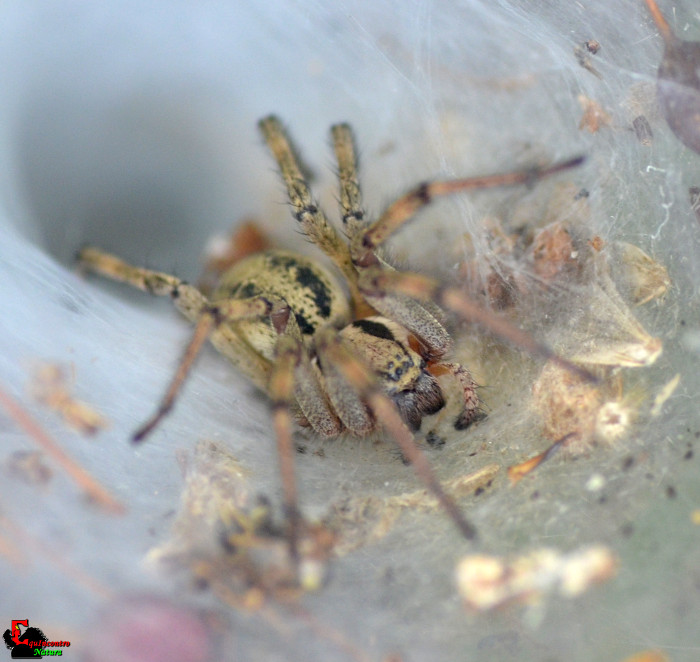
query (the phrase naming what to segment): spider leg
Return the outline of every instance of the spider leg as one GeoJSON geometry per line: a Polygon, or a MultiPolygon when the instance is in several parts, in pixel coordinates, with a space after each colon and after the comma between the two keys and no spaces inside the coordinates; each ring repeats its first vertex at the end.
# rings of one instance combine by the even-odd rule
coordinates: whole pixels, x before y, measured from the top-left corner
{"type": "MultiPolygon", "coordinates": [[[[332,127],[331,131],[338,168],[340,191],[339,199],[342,219],[351,243],[355,237],[362,235],[370,225],[365,218],[365,213],[362,207],[361,191],[359,183],[355,141],[351,127],[347,124],[339,124],[332,127]]],[[[433,335],[428,344],[430,354],[442,355],[448,350],[451,341],[443,325],[443,313],[430,302],[418,302],[398,295],[394,306],[390,303],[384,302],[383,309],[372,307],[373,301],[368,301],[366,297],[355,303],[355,318],[362,318],[375,314],[379,311],[386,316],[400,322],[416,320],[419,326],[433,329],[433,335]]],[[[378,262],[388,269],[394,268],[377,256],[378,262]]],[[[362,273],[361,267],[358,271],[362,273]]]]}
{"type": "Polygon", "coordinates": [[[477,385],[468,369],[456,362],[428,363],[428,371],[433,375],[437,377],[443,374],[450,374],[458,382],[463,394],[463,408],[454,424],[456,429],[461,430],[465,429],[475,422],[482,419],[485,415],[480,403],[477,393],[477,385]]]}
{"type": "Polygon", "coordinates": [[[347,349],[335,329],[328,327],[319,331],[316,338],[319,357],[325,357],[328,363],[336,366],[338,372],[362,402],[366,402],[373,415],[390,435],[427,489],[432,493],[466,539],[472,539],[477,535],[473,525],[468,522],[454,501],[445,491],[424,454],[416,444],[411,433],[401,418],[392,401],[382,392],[368,367],[347,349]]]}
{"type": "Polygon", "coordinates": [[[348,379],[346,372],[353,367],[358,371],[371,372],[358,362],[348,350],[327,351],[329,346],[334,347],[342,342],[338,336],[337,330],[328,327],[317,331],[315,339],[315,346],[322,373],[326,391],[334,409],[343,425],[353,434],[360,437],[365,436],[375,428],[375,421],[367,406],[362,392],[355,388],[348,388],[348,379]],[[341,359],[345,359],[342,366],[336,354],[341,354],[341,359]]]}
{"type": "Polygon", "coordinates": [[[141,442],[158,424],[171,409],[181,388],[185,381],[197,356],[210,334],[215,324],[214,316],[203,313],[196,325],[191,339],[186,348],[182,358],[165,394],[156,411],[146,422],[142,424],[132,436],[132,441],[136,443],[141,442]]]}
{"type": "Polygon", "coordinates": [[[298,564],[298,544],[301,522],[301,516],[299,511],[294,462],[294,449],[292,436],[293,418],[291,409],[294,398],[294,379],[295,367],[300,359],[303,347],[295,339],[287,335],[281,335],[276,346],[276,361],[272,371],[269,386],[269,392],[273,408],[273,425],[275,432],[282,484],[285,516],[288,526],[287,532],[291,559],[298,564]]]}
{"type": "MultiPolygon", "coordinates": [[[[597,382],[599,379],[583,368],[561,357],[546,345],[535,340],[531,335],[515,326],[505,319],[482,308],[455,287],[444,286],[434,279],[420,274],[373,269],[366,272],[361,283],[362,291],[374,296],[384,296],[388,293],[398,293],[417,299],[427,299],[435,301],[446,308],[452,310],[468,321],[477,323],[497,336],[534,355],[550,360],[564,368],[588,381],[597,382]]],[[[421,332],[408,328],[421,339],[421,332]]]]}
{"type": "Polygon", "coordinates": [[[275,302],[270,318],[279,336],[275,349],[275,360],[267,390],[273,405],[273,425],[275,430],[284,498],[284,508],[288,526],[288,535],[290,554],[295,563],[299,562],[299,539],[303,522],[298,507],[298,498],[294,465],[294,449],[292,435],[294,418],[292,408],[295,402],[314,429],[327,436],[337,436],[341,430],[341,424],[331,407],[314,372],[301,338],[301,334],[294,316],[285,302],[275,302]]]}
{"type": "Polygon", "coordinates": [[[313,430],[328,438],[335,438],[342,432],[343,426],[330,404],[327,396],[323,390],[306,351],[302,351],[295,369],[295,388],[294,395],[301,411],[313,430]]]}
{"type": "MultiPolygon", "coordinates": [[[[358,176],[356,152],[354,138],[351,127],[346,123],[331,126],[331,134],[338,168],[339,188],[339,202],[342,222],[347,235],[350,239],[365,230],[368,224],[365,218],[365,212],[362,206],[362,199],[358,176]]],[[[360,319],[371,316],[376,312],[359,293],[356,286],[357,276],[355,272],[351,287],[352,304],[355,318],[360,319]]]]}
{"type": "MultiPolygon", "coordinates": [[[[298,405],[297,414],[301,414],[314,431],[326,437],[333,438],[337,437],[343,429],[342,424],[329,402],[329,400],[322,387],[317,369],[312,365],[309,354],[302,341],[302,334],[295,317],[291,312],[286,302],[280,300],[274,303],[271,318],[274,326],[279,336],[276,348],[276,355],[282,352],[295,354],[293,378],[294,385],[293,396],[288,406],[298,405]]],[[[266,389],[272,400],[276,401],[272,390],[273,377],[271,374],[270,383],[266,389]]]]}
{"type": "Polygon", "coordinates": [[[374,268],[362,269],[360,273],[359,286],[360,291],[369,304],[382,315],[399,323],[419,340],[421,345],[420,352],[423,357],[430,360],[438,359],[449,351],[453,341],[443,323],[442,315],[434,309],[433,301],[424,298],[420,301],[397,290],[392,291],[381,288],[382,281],[376,278],[382,274],[401,274],[388,265],[383,264],[374,268]]]}
{"type": "Polygon", "coordinates": [[[373,251],[387,241],[389,237],[411,220],[424,207],[429,204],[436,198],[471,191],[524,184],[530,185],[539,180],[580,165],[583,161],[583,156],[575,158],[546,167],[525,169],[514,172],[460,179],[423,182],[391,204],[385,211],[380,218],[355,237],[351,245],[352,262],[359,267],[373,265],[373,251]]]}
{"type": "Polygon", "coordinates": [[[479,189],[527,184],[577,166],[584,160],[581,156],[544,168],[537,168],[481,177],[423,183],[390,205],[379,219],[351,238],[351,256],[359,274],[358,283],[359,290],[370,305],[381,313],[399,322],[419,339],[424,347],[424,353],[429,359],[443,356],[450,348],[450,338],[440,319],[436,318],[434,302],[451,309],[470,321],[476,322],[502,338],[534,354],[550,359],[589,380],[593,377],[588,372],[555,354],[549,347],[537,342],[528,334],[490,312],[482,309],[455,288],[443,288],[434,280],[415,274],[398,273],[374,252],[394,233],[415,216],[417,212],[437,197],[479,189]]]}
{"type": "Polygon", "coordinates": [[[358,177],[356,152],[352,130],[348,124],[344,123],[332,126],[331,131],[335,155],[338,165],[338,173],[340,188],[340,196],[339,200],[341,211],[342,222],[347,231],[349,236],[353,236],[366,228],[365,213],[362,207],[361,192],[358,177]]]}
{"type": "Polygon", "coordinates": [[[113,255],[93,247],[86,247],[79,251],[76,257],[80,267],[113,280],[127,284],[156,296],[170,296],[179,310],[191,321],[195,321],[199,316],[200,310],[208,303],[206,298],[197,288],[174,276],[160,272],[133,266],[113,255]]]}
{"type": "Polygon", "coordinates": [[[290,139],[278,118],[274,116],[269,116],[259,121],[259,127],[267,144],[279,166],[280,172],[286,186],[290,202],[293,208],[294,215],[304,233],[314,243],[337,265],[349,283],[354,302],[361,298],[356,288],[357,274],[352,262],[348,246],[341,236],[328,221],[326,216],[313,196],[303,174],[290,139]]]}
{"type": "Polygon", "coordinates": [[[272,303],[261,296],[242,300],[230,299],[212,303],[195,287],[172,275],[133,266],[114,256],[92,247],[87,247],[78,252],[78,261],[83,268],[158,296],[170,296],[178,309],[191,321],[196,322],[195,329],[168,389],[156,412],[133,436],[134,441],[142,441],[170,410],[198,354],[206,340],[211,337],[212,343],[262,388],[266,388],[270,369],[269,364],[246,347],[227,324],[238,320],[263,317],[271,313],[272,303]]]}
{"type": "Polygon", "coordinates": [[[217,329],[223,325],[246,319],[252,319],[264,317],[270,314],[272,310],[272,303],[268,300],[260,296],[247,299],[230,299],[212,303],[207,302],[201,309],[193,334],[167,390],[156,411],[134,434],[132,438],[133,442],[141,442],[160,422],[170,411],[203,345],[217,329]]]}

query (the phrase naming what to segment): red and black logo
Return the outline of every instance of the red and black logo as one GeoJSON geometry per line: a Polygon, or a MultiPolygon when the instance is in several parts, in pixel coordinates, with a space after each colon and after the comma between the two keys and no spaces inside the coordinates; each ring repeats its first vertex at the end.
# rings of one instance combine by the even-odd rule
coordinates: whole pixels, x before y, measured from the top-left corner
{"type": "Polygon", "coordinates": [[[64,647],[70,646],[70,641],[50,641],[40,628],[30,627],[28,619],[22,620],[11,620],[11,629],[6,629],[3,636],[6,647],[11,651],[11,658],[15,659],[40,658],[47,656],[62,656],[64,647]],[[24,632],[20,626],[24,626],[24,632]]]}

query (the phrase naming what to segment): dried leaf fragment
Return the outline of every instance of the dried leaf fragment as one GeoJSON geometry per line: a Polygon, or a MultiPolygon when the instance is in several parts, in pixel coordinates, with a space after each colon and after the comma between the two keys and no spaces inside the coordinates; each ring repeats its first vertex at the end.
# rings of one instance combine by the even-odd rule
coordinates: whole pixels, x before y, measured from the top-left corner
{"type": "MultiPolygon", "coordinates": [[[[549,439],[560,440],[568,436],[574,436],[577,446],[586,446],[594,441],[612,443],[624,436],[632,422],[633,412],[631,408],[623,403],[621,397],[621,383],[615,378],[603,378],[599,384],[592,383],[552,363],[546,364],[533,388],[533,406],[540,416],[543,423],[544,433],[549,439]]],[[[568,445],[573,446],[573,440],[569,438],[568,445]]]]}
{"type": "Polygon", "coordinates": [[[678,372],[674,377],[669,380],[660,390],[655,397],[650,413],[651,417],[656,417],[661,414],[665,403],[672,395],[674,393],[680,382],[681,376],[678,372]]]}
{"type": "Polygon", "coordinates": [[[655,299],[662,298],[672,285],[667,269],[635,245],[625,242],[612,242],[609,247],[608,261],[613,279],[622,296],[636,306],[645,304],[655,299]]]}
{"type": "Polygon", "coordinates": [[[548,282],[555,278],[571,272],[577,268],[576,252],[571,235],[563,223],[553,223],[539,231],[536,235],[531,249],[532,253],[534,270],[538,276],[548,282]]]}
{"type": "Polygon", "coordinates": [[[585,129],[592,133],[596,133],[601,128],[612,125],[612,117],[608,112],[604,110],[600,103],[583,95],[579,95],[578,100],[582,108],[583,112],[579,125],[580,130],[585,129]]]}
{"type": "Polygon", "coordinates": [[[39,366],[34,373],[30,388],[33,398],[60,414],[68,425],[82,434],[92,436],[109,425],[108,421],[91,406],[73,397],[71,393],[65,371],[61,366],[50,363],[46,363],[39,366]]]}
{"type": "Polygon", "coordinates": [[[600,43],[596,40],[590,39],[584,42],[585,47],[588,52],[594,55],[598,53],[601,47],[600,43]]]}
{"type": "Polygon", "coordinates": [[[653,134],[651,127],[647,119],[644,115],[639,115],[633,119],[632,125],[635,135],[640,144],[644,146],[649,146],[652,144],[653,134]]]}
{"type": "Polygon", "coordinates": [[[46,463],[44,454],[39,451],[16,451],[9,456],[5,462],[5,468],[10,475],[19,478],[25,482],[36,485],[45,484],[49,482],[53,476],[53,471],[50,466],[46,463]]]}
{"type": "Polygon", "coordinates": [[[573,361],[588,366],[592,365],[615,367],[646,367],[652,365],[662,352],[662,341],[649,335],[636,319],[618,291],[610,276],[602,267],[595,275],[595,280],[589,284],[587,290],[576,304],[576,316],[569,321],[571,328],[576,330],[567,341],[567,345],[561,352],[573,361]]]}
{"type": "Polygon", "coordinates": [[[507,475],[511,482],[511,484],[515,484],[525,476],[533,471],[541,464],[554,455],[559,449],[563,447],[574,437],[575,433],[569,433],[554,443],[547,449],[543,452],[519,464],[510,466],[507,471],[507,475]]]}
{"type": "Polygon", "coordinates": [[[618,563],[613,553],[604,546],[596,545],[565,554],[550,548],[543,548],[512,559],[483,555],[471,555],[462,559],[457,566],[456,577],[458,592],[468,608],[480,611],[488,611],[514,602],[532,604],[541,601],[547,594],[554,593],[567,598],[573,598],[583,593],[593,585],[611,578],[615,573],[618,563]]]}
{"type": "Polygon", "coordinates": [[[19,428],[25,431],[29,436],[55,464],[65,471],[85,493],[88,497],[107,511],[113,514],[123,514],[125,510],[124,506],[118,501],[96,480],[81,466],[70,458],[53,438],[45,432],[25,409],[10,394],[0,387],[0,407],[4,409],[19,428]]]}

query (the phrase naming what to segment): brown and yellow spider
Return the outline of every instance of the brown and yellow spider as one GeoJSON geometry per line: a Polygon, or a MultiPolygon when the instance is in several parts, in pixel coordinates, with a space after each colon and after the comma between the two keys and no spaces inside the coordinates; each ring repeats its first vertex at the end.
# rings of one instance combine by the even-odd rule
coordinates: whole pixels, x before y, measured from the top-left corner
{"type": "Polygon", "coordinates": [[[528,183],[578,165],[580,158],[545,168],[482,177],[423,183],[391,204],[377,221],[366,220],[362,207],[352,132],[348,124],[333,125],[331,133],[339,170],[341,215],[346,241],[329,222],[311,194],[285,130],[276,116],[261,119],[260,129],[279,166],[296,219],[305,235],[331,259],[345,278],[349,295],[334,273],[311,258],[283,250],[267,250],[247,256],[224,271],[210,296],[173,276],[132,266],[95,248],[84,248],[77,257],[85,268],[160,296],[170,296],[179,310],[197,327],[158,412],[133,437],[138,441],[151,431],[170,408],[195,358],[206,338],[272,400],[291,550],[296,555],[299,518],[293,463],[292,429],[294,420],[329,438],[347,432],[362,437],[381,425],[390,435],[467,539],[474,537],[474,529],[442,487],[425,457],[414,442],[412,432],[419,429],[423,417],[443,409],[445,398],[437,376],[449,375],[461,389],[464,404],[454,426],[463,430],[482,415],[474,381],[465,367],[445,359],[452,345],[439,304],[481,324],[511,342],[581,372],[518,329],[476,306],[456,288],[446,287],[425,276],[397,271],[378,254],[383,243],[435,197],[477,189],[528,183]]]}

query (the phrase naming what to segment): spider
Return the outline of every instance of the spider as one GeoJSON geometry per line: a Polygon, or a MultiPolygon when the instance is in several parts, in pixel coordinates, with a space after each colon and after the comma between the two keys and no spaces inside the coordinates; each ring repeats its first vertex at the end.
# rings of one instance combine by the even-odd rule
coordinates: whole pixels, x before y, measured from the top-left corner
{"type": "Polygon", "coordinates": [[[392,203],[376,221],[367,220],[362,207],[353,134],[349,124],[334,125],[330,131],[338,167],[342,224],[346,239],[331,225],[309,190],[288,134],[277,117],[269,116],[259,122],[260,130],[279,167],[296,221],[303,233],[330,258],[347,283],[344,288],[336,273],[309,257],[278,249],[251,254],[224,271],[210,296],[174,276],[129,265],[119,258],[89,246],[80,251],[77,258],[84,268],[159,296],[171,296],[175,305],[196,327],[162,403],[153,417],[134,434],[134,441],[142,440],[170,410],[199,350],[207,339],[272,401],[291,556],[297,556],[297,541],[303,521],[298,510],[293,461],[292,433],[294,421],[329,439],[347,433],[362,437],[381,426],[390,434],[409,463],[467,539],[474,538],[475,531],[437,479],[427,459],[412,438],[423,418],[444,408],[445,396],[437,377],[446,375],[459,386],[463,404],[454,426],[462,430],[483,416],[474,380],[466,367],[446,359],[452,343],[441,306],[479,323],[509,341],[581,373],[581,369],[560,358],[520,330],[476,306],[456,288],[443,285],[428,277],[396,270],[381,255],[382,244],[435,198],[469,190],[526,184],[580,164],[580,157],[548,167],[481,177],[423,183],[392,203]]]}

